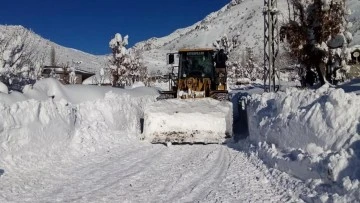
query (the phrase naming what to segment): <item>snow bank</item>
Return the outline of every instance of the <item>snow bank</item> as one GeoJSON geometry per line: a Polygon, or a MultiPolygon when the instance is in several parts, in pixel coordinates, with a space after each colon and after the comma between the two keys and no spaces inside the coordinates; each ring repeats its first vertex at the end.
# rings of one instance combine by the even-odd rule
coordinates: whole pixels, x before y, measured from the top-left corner
{"type": "Polygon", "coordinates": [[[138,81],[134,82],[131,86],[125,86],[125,89],[131,89],[139,87],[143,87],[146,85],[144,83],[140,81],[138,81]]]}
{"type": "Polygon", "coordinates": [[[273,93],[269,93],[261,95],[254,95],[248,109],[251,140],[260,141],[264,141],[272,143],[281,148],[301,148],[312,154],[316,154],[318,150],[330,150],[337,151],[359,139],[358,129],[360,116],[360,97],[351,93],[346,93],[341,89],[333,89],[325,86],[315,91],[304,91],[293,88],[289,89],[285,92],[273,93]]]}
{"type": "Polygon", "coordinates": [[[16,92],[1,95],[0,100],[0,166],[8,171],[11,167],[15,168],[19,166],[28,167],[35,168],[40,167],[38,162],[47,158],[45,157],[71,151],[83,153],[89,151],[93,151],[99,148],[108,147],[111,143],[116,144],[124,138],[113,136],[115,131],[119,131],[123,132],[130,136],[136,136],[140,130],[140,119],[143,115],[143,105],[154,101],[158,95],[157,90],[151,88],[141,87],[130,90],[126,90],[117,88],[79,85],[69,85],[65,86],[53,79],[45,79],[38,82],[32,87],[26,87],[23,94],[16,92]]]}
{"type": "Polygon", "coordinates": [[[360,165],[360,138],[359,134],[360,110],[360,96],[353,93],[345,93],[343,89],[334,89],[326,85],[316,90],[301,90],[289,87],[285,92],[271,93],[265,93],[261,95],[252,95],[248,106],[249,140],[252,144],[246,149],[255,153],[266,163],[270,166],[279,169],[295,176],[305,181],[314,191],[314,196],[308,200],[317,201],[322,198],[316,195],[316,193],[332,201],[360,201],[359,193],[360,165]]]}
{"type": "Polygon", "coordinates": [[[216,143],[223,142],[226,135],[232,135],[232,105],[230,102],[222,101],[222,102],[209,98],[202,99],[189,99],[185,100],[175,99],[163,100],[147,105],[144,114],[144,135],[146,139],[152,142],[187,142],[191,143],[195,142],[216,143]]]}
{"type": "Polygon", "coordinates": [[[8,94],[8,88],[4,83],[0,82],[0,93],[3,93],[8,94]]]}
{"type": "Polygon", "coordinates": [[[61,152],[60,148],[67,143],[73,131],[74,115],[70,108],[63,103],[59,102],[54,102],[50,99],[41,102],[31,99],[32,100],[22,101],[9,105],[0,102],[0,165],[11,165],[15,166],[21,162],[24,164],[24,160],[30,164],[37,164],[42,158],[37,155],[41,154],[52,155],[52,153],[61,152]]]}
{"type": "Polygon", "coordinates": [[[103,99],[85,102],[77,105],[77,113],[78,119],[76,126],[77,131],[72,143],[75,149],[94,151],[96,143],[100,149],[109,142],[116,143],[121,142],[122,138],[116,137],[109,137],[103,136],[118,131],[124,132],[128,135],[131,135],[139,139],[140,129],[140,120],[143,116],[144,109],[143,109],[146,104],[155,101],[156,96],[136,96],[128,94],[120,95],[113,92],[108,92],[103,99]]]}

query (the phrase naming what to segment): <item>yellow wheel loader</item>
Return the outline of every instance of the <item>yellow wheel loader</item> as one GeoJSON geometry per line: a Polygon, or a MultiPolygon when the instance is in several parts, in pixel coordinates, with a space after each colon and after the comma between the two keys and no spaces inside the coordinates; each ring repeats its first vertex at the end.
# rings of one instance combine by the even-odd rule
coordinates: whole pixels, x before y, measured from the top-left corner
{"type": "Polygon", "coordinates": [[[172,74],[170,74],[170,85],[169,91],[165,91],[159,92],[162,94],[161,99],[170,97],[175,98],[180,98],[184,99],[191,98],[198,98],[209,97],[220,100],[227,99],[228,92],[227,90],[226,83],[227,75],[225,63],[227,59],[226,55],[222,50],[216,51],[210,48],[200,48],[198,49],[181,49],[176,53],[171,53],[167,55],[169,64],[174,64],[176,55],[178,59],[178,65],[173,67],[179,67],[177,73],[174,73],[174,68],[172,74]]]}
{"type": "Polygon", "coordinates": [[[160,98],[157,102],[147,105],[144,112],[144,126],[143,131],[144,139],[148,140],[153,143],[222,143],[228,138],[232,137],[232,103],[228,101],[228,94],[226,84],[226,76],[227,78],[225,63],[227,59],[226,55],[222,51],[216,52],[215,50],[206,48],[200,49],[181,49],[176,53],[167,54],[169,64],[174,64],[176,55],[178,59],[178,72],[170,74],[169,91],[164,91],[160,92],[160,98]]]}

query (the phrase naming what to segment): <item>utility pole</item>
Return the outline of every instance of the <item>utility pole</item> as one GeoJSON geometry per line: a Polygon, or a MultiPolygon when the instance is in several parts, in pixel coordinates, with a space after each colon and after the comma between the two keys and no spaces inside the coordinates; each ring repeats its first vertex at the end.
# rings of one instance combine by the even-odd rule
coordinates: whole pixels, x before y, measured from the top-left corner
{"type": "Polygon", "coordinates": [[[276,85],[276,81],[279,81],[280,78],[279,71],[275,66],[276,58],[278,54],[279,50],[279,41],[278,14],[279,12],[277,8],[277,0],[264,0],[264,7],[263,11],[264,19],[264,90],[268,92],[275,92],[279,89],[279,85],[276,85]]]}

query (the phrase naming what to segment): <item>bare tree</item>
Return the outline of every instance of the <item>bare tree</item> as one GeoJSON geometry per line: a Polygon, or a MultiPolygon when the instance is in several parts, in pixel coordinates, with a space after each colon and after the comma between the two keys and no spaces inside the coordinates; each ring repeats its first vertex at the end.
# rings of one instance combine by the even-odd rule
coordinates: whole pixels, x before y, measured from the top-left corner
{"type": "Polygon", "coordinates": [[[350,33],[346,31],[347,25],[346,17],[347,13],[345,6],[345,0],[331,0],[327,1],[319,0],[310,0],[306,1],[298,0],[292,0],[291,2],[294,8],[294,14],[295,16],[282,26],[280,31],[281,41],[286,40],[291,50],[292,55],[296,57],[301,65],[307,73],[304,79],[309,83],[313,83],[313,77],[314,73],[312,69],[316,71],[321,85],[325,84],[325,78],[326,70],[329,60],[327,59],[335,57],[330,49],[342,49],[340,56],[341,60],[346,60],[346,48],[352,37],[350,33]],[[341,41],[341,43],[333,43],[341,41]],[[341,40],[336,39],[341,37],[341,40]]]}

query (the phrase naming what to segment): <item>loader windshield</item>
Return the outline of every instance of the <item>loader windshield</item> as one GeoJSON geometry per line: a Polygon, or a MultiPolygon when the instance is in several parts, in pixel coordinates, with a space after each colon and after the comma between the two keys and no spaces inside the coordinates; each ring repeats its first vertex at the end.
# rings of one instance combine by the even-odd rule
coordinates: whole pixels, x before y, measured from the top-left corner
{"type": "Polygon", "coordinates": [[[185,77],[205,77],[212,78],[214,73],[214,66],[212,53],[208,51],[195,51],[191,52],[186,52],[180,53],[180,77],[184,78],[185,77]]]}

